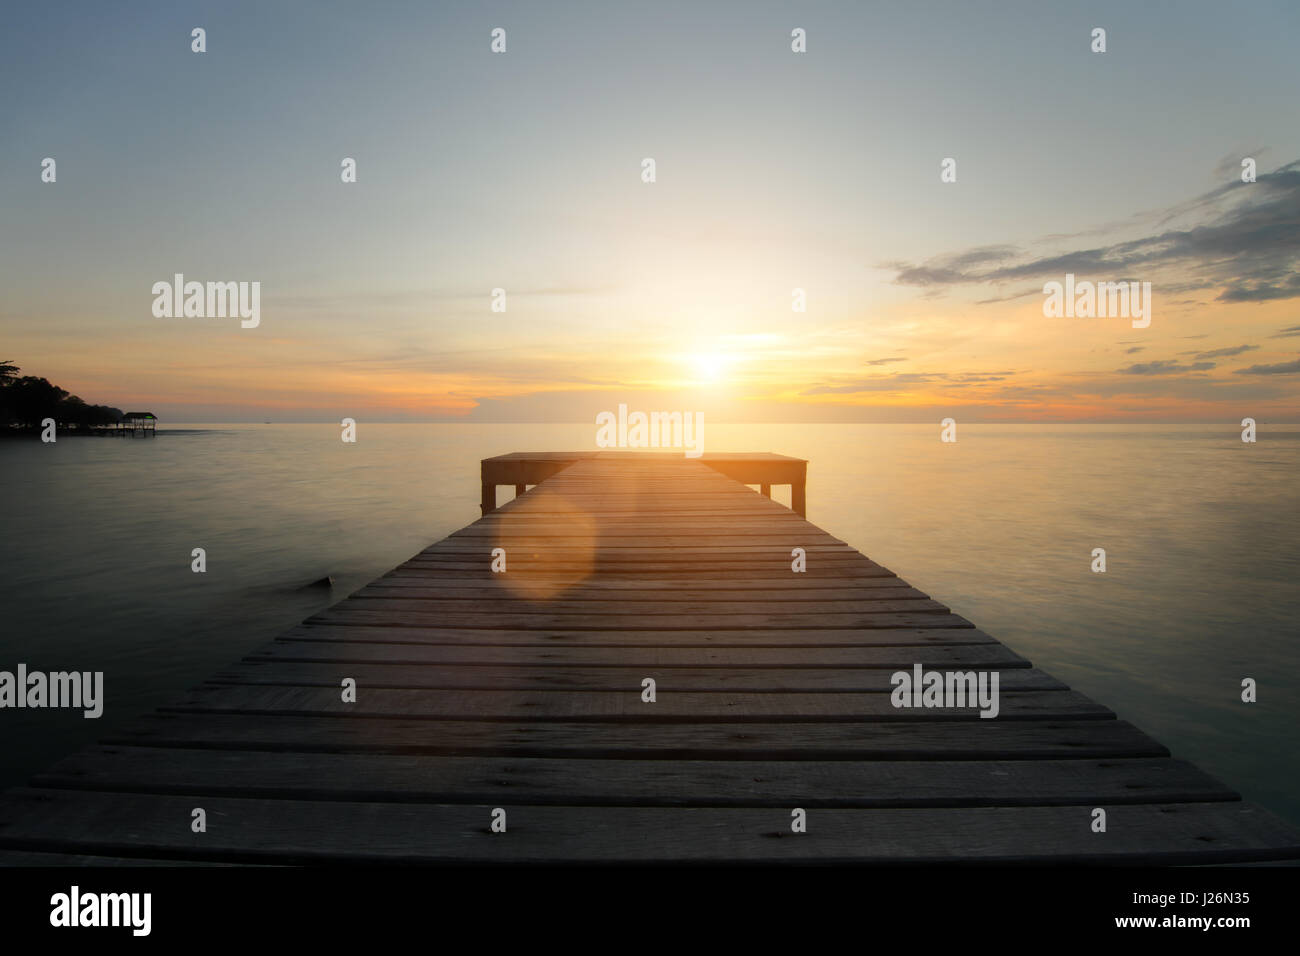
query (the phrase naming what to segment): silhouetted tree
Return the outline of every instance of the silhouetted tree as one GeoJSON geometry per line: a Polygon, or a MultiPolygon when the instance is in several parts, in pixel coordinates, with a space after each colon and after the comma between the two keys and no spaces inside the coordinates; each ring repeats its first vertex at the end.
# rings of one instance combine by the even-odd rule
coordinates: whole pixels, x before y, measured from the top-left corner
{"type": "Polygon", "coordinates": [[[59,426],[74,429],[109,425],[121,421],[123,414],[121,410],[110,406],[88,404],[78,397],[40,377],[16,375],[21,370],[8,360],[0,363],[0,425],[29,429],[38,427],[44,418],[53,418],[59,426]]]}
{"type": "Polygon", "coordinates": [[[56,419],[59,407],[70,393],[40,377],[24,376],[12,381],[3,388],[2,393],[8,420],[21,426],[37,427],[43,418],[52,417],[56,419]]]}

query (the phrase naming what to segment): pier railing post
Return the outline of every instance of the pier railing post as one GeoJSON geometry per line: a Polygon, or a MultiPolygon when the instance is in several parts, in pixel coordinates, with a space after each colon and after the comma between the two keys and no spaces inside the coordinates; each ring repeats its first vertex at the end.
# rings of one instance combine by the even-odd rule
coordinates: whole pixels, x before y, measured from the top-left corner
{"type": "Polygon", "coordinates": [[[481,460],[481,510],[484,515],[497,511],[497,486],[514,486],[516,499],[525,494],[529,486],[536,486],[558,472],[578,461],[592,456],[592,453],[581,452],[567,453],[547,453],[534,454],[524,453],[514,453],[481,460]]]}
{"type": "Polygon", "coordinates": [[[807,461],[802,461],[799,466],[797,475],[791,481],[791,508],[801,517],[807,518],[806,505],[806,483],[807,461]]]}

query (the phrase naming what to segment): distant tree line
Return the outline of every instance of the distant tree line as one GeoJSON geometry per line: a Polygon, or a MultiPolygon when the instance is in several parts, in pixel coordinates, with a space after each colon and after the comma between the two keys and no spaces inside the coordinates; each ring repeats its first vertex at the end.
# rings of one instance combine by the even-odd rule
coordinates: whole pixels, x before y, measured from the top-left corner
{"type": "Polygon", "coordinates": [[[43,419],[52,418],[61,429],[92,429],[98,427],[113,425],[122,420],[123,412],[115,407],[89,404],[78,397],[40,377],[18,375],[20,368],[8,361],[0,361],[0,425],[7,430],[38,429],[43,419]]]}

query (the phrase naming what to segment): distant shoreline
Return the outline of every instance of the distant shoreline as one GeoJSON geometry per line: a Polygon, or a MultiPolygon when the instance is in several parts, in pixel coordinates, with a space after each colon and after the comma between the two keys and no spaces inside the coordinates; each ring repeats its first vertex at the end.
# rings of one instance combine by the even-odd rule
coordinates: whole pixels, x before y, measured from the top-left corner
{"type": "MultiPolygon", "coordinates": [[[[83,438],[88,437],[126,437],[113,428],[74,429],[60,427],[56,434],[59,440],[69,437],[83,438]]],[[[14,428],[0,427],[0,440],[39,439],[43,428],[14,428]]],[[[220,425],[209,428],[160,428],[148,436],[152,438],[164,434],[172,435],[195,434],[220,430],[220,425]]]]}

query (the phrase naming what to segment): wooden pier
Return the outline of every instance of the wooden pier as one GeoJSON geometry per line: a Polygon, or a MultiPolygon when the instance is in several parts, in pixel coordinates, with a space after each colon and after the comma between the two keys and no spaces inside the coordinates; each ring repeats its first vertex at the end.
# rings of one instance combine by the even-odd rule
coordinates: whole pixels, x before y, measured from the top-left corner
{"type": "MultiPolygon", "coordinates": [[[[682,455],[666,453],[636,453],[635,458],[624,452],[601,451],[597,452],[566,452],[512,453],[483,460],[481,464],[482,513],[486,515],[496,510],[496,488],[501,485],[513,486],[517,496],[581,460],[678,460],[682,455]]],[[[791,510],[806,518],[806,460],[768,453],[708,453],[696,458],[714,470],[745,484],[758,484],[764,496],[771,497],[771,486],[788,485],[791,489],[791,510]]]]}
{"type": "Polygon", "coordinates": [[[508,455],[483,462],[484,516],[155,713],[0,797],[0,864],[317,863],[761,861],[887,863],[999,862],[1202,863],[1267,861],[1300,858],[1300,833],[1189,764],[1107,709],[1060,683],[959,616],[799,515],[742,484],[798,483],[802,505],[804,461],[764,455],[684,459],[680,454],[508,455]],[[983,720],[975,708],[897,709],[891,703],[891,673],[918,665],[945,671],[997,671],[1001,713],[983,720]],[[536,485],[498,510],[496,484],[536,485]],[[1093,832],[1094,808],[1106,810],[1106,832],[1093,832]],[[792,571],[793,550],[804,549],[807,571],[792,571]],[[191,828],[198,807],[206,814],[206,832],[191,828]],[[355,703],[343,700],[347,679],[356,681],[355,703]],[[793,831],[798,809],[806,814],[806,832],[793,831]]]}
{"type": "Polygon", "coordinates": [[[129,412],[124,414],[121,420],[114,425],[114,434],[125,437],[156,437],[157,418],[152,412],[129,412]]]}

